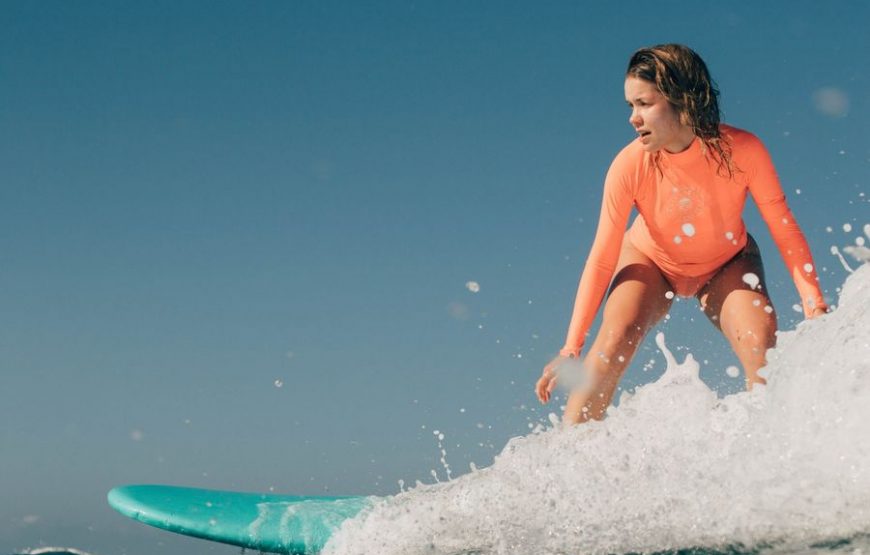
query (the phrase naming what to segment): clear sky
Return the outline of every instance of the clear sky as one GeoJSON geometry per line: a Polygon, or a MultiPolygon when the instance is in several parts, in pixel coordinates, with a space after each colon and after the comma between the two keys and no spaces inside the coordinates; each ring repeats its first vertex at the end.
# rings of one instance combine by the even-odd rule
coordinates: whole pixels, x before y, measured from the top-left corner
{"type": "MultiPolygon", "coordinates": [[[[870,4],[863,2],[688,3],[684,2],[20,2],[0,3],[0,552],[44,543],[126,553],[188,553],[191,545],[126,521],[106,507],[104,493],[115,484],[153,482],[227,489],[305,493],[387,494],[443,471],[434,430],[440,430],[454,475],[489,463],[506,441],[558,409],[558,402],[541,410],[531,391],[543,365],[562,345],[577,283],[596,226],[603,176],[613,156],[634,137],[621,87],[628,58],[636,48],[663,42],[685,42],[703,56],[721,89],[725,122],[755,132],[769,148],[798,221],[810,240],[828,297],[833,301],[846,273],[829,248],[852,243],[868,219],[870,148],[867,98],[870,4]]],[[[724,370],[737,361],[691,300],[680,302],[662,329],[677,354],[691,351],[702,363],[702,377],[723,396],[741,388],[724,370]]],[[[795,327],[797,294],[762,222],[751,205],[745,218],[762,249],[782,328],[795,327]]],[[[625,389],[655,379],[665,366],[650,337],[626,375],[625,389]]]]}

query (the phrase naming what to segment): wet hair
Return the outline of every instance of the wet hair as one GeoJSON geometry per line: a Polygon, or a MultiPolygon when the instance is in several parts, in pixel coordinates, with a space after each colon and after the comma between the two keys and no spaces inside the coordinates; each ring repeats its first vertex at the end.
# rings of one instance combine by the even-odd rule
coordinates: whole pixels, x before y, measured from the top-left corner
{"type": "MultiPolygon", "coordinates": [[[[705,63],[698,54],[686,46],[678,44],[663,44],[637,50],[630,59],[626,75],[647,81],[655,85],[680,116],[681,122],[690,126],[695,134],[702,142],[718,165],[718,170],[732,177],[735,170],[732,160],[730,145],[720,132],[719,90],[712,79],[705,63]]],[[[655,153],[654,160],[658,166],[659,153],[655,153]]]]}

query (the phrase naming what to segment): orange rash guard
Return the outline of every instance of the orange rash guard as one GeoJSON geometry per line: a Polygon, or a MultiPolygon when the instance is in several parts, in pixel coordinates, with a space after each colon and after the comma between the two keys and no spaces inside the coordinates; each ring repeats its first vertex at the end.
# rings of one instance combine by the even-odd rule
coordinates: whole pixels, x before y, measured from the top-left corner
{"type": "Polygon", "coordinates": [[[615,270],[624,236],[639,250],[647,256],[667,275],[695,277],[714,272],[743,249],[747,241],[746,227],[741,216],[748,191],[752,195],[797,287],[806,316],[811,315],[815,307],[826,307],[808,245],[789,208],[768,152],[760,140],[751,133],[724,124],[719,127],[723,138],[729,141],[735,170],[732,178],[708,155],[697,137],[686,150],[675,154],[661,149],[657,169],[651,154],[644,151],[639,140],[632,141],[614,159],[605,179],[603,199],[597,232],[580,281],[565,345],[560,354],[567,356],[578,356],[615,270]],[[633,207],[639,212],[629,231],[624,231],[633,207]]]}

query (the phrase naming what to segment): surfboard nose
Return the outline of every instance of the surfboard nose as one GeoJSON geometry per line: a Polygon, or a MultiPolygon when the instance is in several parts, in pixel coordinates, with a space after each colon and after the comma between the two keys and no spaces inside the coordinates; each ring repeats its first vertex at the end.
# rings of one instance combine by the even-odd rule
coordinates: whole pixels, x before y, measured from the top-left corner
{"type": "Polygon", "coordinates": [[[142,500],[137,494],[141,494],[143,486],[128,485],[130,486],[124,486],[116,487],[110,490],[107,495],[108,504],[114,509],[125,516],[139,520],[135,517],[139,512],[138,508],[142,500]]]}
{"type": "Polygon", "coordinates": [[[318,553],[336,528],[345,520],[353,517],[374,502],[373,497],[295,496],[236,492],[156,485],[127,485],[114,488],[107,495],[109,505],[123,515],[151,526],[176,533],[268,552],[300,554],[318,553]]]}

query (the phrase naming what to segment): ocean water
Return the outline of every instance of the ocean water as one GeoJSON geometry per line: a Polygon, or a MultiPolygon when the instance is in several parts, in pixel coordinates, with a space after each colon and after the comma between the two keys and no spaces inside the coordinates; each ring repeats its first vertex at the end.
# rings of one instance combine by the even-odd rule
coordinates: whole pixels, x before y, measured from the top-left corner
{"type": "Polygon", "coordinates": [[[721,399],[698,378],[699,365],[691,355],[676,361],[662,335],[656,338],[668,366],[661,379],[624,396],[603,422],[563,428],[554,417],[553,425],[511,440],[490,468],[478,469],[447,483],[418,486],[377,504],[373,509],[344,524],[325,548],[328,555],[371,553],[393,555],[478,553],[482,554],[677,553],[870,553],[870,265],[864,263],[845,281],[836,310],[821,318],[805,322],[779,336],[777,348],[768,354],[768,386],[721,399]]]}
{"type": "MultiPolygon", "coordinates": [[[[381,501],[360,516],[342,524],[326,547],[325,555],[377,554],[382,555],[453,554],[508,555],[605,554],[613,553],[750,554],[870,553],[870,264],[864,262],[848,276],[834,312],[779,335],[777,348],[768,353],[767,386],[721,399],[699,379],[699,366],[691,354],[678,361],[668,347],[669,340],[678,345],[679,338],[655,337],[668,368],[659,380],[625,395],[604,421],[564,428],[553,414],[550,425],[510,440],[493,464],[438,485],[420,485],[381,501]]],[[[63,546],[20,551],[29,555],[101,555],[63,546]]],[[[848,253],[870,263],[870,250],[853,246],[848,253]]]]}

